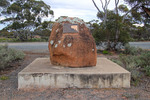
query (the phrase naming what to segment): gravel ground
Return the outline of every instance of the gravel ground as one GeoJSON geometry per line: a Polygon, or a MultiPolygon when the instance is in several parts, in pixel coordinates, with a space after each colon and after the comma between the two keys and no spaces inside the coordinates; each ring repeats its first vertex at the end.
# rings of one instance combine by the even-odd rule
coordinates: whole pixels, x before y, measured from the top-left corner
{"type": "MultiPolygon", "coordinates": [[[[26,56],[24,61],[20,62],[19,64],[17,63],[18,66],[14,68],[9,70],[10,71],[1,72],[1,74],[0,76],[7,76],[10,78],[7,80],[0,80],[0,100],[150,100],[150,88],[145,88],[146,85],[149,85],[150,87],[150,83],[145,84],[146,82],[143,82],[138,86],[137,87],[131,86],[131,88],[127,89],[121,88],[123,89],[77,89],[73,88],[63,89],[49,89],[51,88],[44,90],[46,89],[40,90],[30,90],[26,91],[20,90],[18,92],[17,87],[18,83],[17,82],[18,79],[17,74],[24,68],[29,64],[35,59],[38,57],[47,57],[49,56],[48,53],[36,53],[26,52],[26,56]]],[[[144,81],[144,79],[142,80],[144,81]]],[[[145,81],[147,81],[146,79],[145,81]]]]}

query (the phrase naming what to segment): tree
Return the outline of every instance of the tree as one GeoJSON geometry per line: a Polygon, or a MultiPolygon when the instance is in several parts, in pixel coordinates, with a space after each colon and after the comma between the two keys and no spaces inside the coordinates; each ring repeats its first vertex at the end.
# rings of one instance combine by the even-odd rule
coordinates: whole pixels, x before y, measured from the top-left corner
{"type": "Polygon", "coordinates": [[[150,0],[123,0],[134,10],[130,13],[132,14],[134,19],[135,19],[137,23],[140,22],[145,24],[149,24],[150,23],[150,19],[149,21],[150,17],[149,19],[144,10],[145,9],[142,9],[143,6],[149,8],[150,8],[150,0]],[[137,14],[138,16],[139,17],[136,16],[137,14]]]}
{"type": "Polygon", "coordinates": [[[52,26],[54,22],[50,21],[44,21],[41,25],[41,26],[37,28],[34,32],[35,35],[39,35],[46,40],[48,40],[49,37],[52,29],[52,26]]]}
{"type": "Polygon", "coordinates": [[[50,6],[45,4],[43,1],[35,0],[13,0],[13,2],[11,2],[11,5],[7,7],[7,11],[6,13],[8,17],[1,21],[2,23],[7,22],[11,23],[6,27],[4,28],[11,31],[16,31],[16,35],[14,36],[18,36],[20,40],[25,41],[23,40],[27,40],[30,35],[31,37],[31,31],[32,31],[39,27],[40,26],[41,26],[43,16],[44,17],[48,17],[52,15],[53,15],[53,11],[51,9],[50,11],[50,6]]]}
{"type": "Polygon", "coordinates": [[[97,5],[94,0],[92,0],[94,5],[97,9],[100,14],[101,12],[102,17],[103,16],[101,20],[105,23],[103,24],[106,24],[107,16],[107,12],[108,6],[110,2],[110,0],[105,0],[104,2],[101,0],[100,0],[102,7],[103,11],[101,11],[97,5]],[[104,12],[104,13],[103,14],[103,12],[104,12]]]}
{"type": "Polygon", "coordinates": [[[147,13],[146,13],[144,8],[150,8],[150,0],[123,0],[132,8],[134,8],[131,13],[132,17],[133,17],[134,23],[139,24],[144,24],[144,26],[142,28],[138,27],[136,29],[135,35],[140,36],[136,34],[141,34],[141,38],[148,40],[149,40],[150,36],[148,31],[150,30],[149,26],[150,28],[150,18],[147,13]]]}
{"type": "MultiPolygon", "coordinates": [[[[128,26],[126,22],[129,21],[129,16],[125,16],[126,14],[130,10],[128,10],[127,6],[123,5],[117,5],[119,4],[119,0],[115,0],[115,9],[111,11],[107,9],[108,7],[108,2],[110,2],[110,0],[109,1],[105,0],[105,10],[101,11],[99,9],[95,3],[94,0],[92,0],[95,6],[98,10],[97,16],[102,22],[98,31],[94,30],[94,37],[98,36],[102,41],[108,42],[105,44],[107,45],[107,49],[112,50],[117,50],[119,44],[125,44],[129,39],[129,35],[127,31],[126,31],[128,26]],[[103,36],[104,39],[100,38],[99,36],[103,36]],[[122,15],[123,14],[125,15],[122,15]],[[107,16],[104,16],[105,15],[107,16]],[[106,20],[103,20],[104,19],[106,20]],[[101,35],[98,35],[99,34],[101,35]],[[122,37],[123,36],[125,37],[122,37]]],[[[102,4],[102,8],[103,8],[103,4],[102,4]]],[[[97,40],[99,40],[98,38],[97,40]]],[[[101,2],[102,3],[102,0],[101,2]]]]}
{"type": "Polygon", "coordinates": [[[7,0],[0,0],[0,16],[2,16],[2,14],[6,12],[6,8],[10,5],[10,2],[7,0]]]}
{"type": "Polygon", "coordinates": [[[9,32],[6,30],[0,30],[0,35],[1,37],[5,37],[9,38],[13,37],[13,32],[9,32]]]}
{"type": "MultiPolygon", "coordinates": [[[[143,5],[150,6],[149,3],[150,5],[150,1],[148,0],[123,0],[131,6],[131,7],[135,7],[137,5],[140,7],[143,5]]],[[[137,6],[137,8],[138,8],[138,7],[137,6]]],[[[140,9],[141,9],[142,8],[140,8],[140,9]]]]}
{"type": "MultiPolygon", "coordinates": [[[[108,14],[106,24],[107,27],[104,26],[103,22],[99,23],[101,24],[97,23],[93,23],[93,27],[91,31],[92,31],[93,35],[93,36],[95,39],[96,43],[102,46],[103,46],[103,44],[104,42],[107,47],[106,49],[109,50],[114,50],[121,49],[119,48],[130,40],[129,32],[129,28],[128,30],[130,24],[128,23],[124,23],[123,25],[122,20],[122,16],[115,15],[117,14],[113,11],[108,11],[108,14]],[[119,34],[116,33],[116,32],[118,28],[119,32],[119,34]],[[116,18],[118,18],[117,22],[116,23],[116,18]],[[116,38],[116,34],[117,34],[117,37],[119,38],[116,38]]],[[[100,17],[102,16],[97,15],[100,17]]]]}
{"type": "Polygon", "coordinates": [[[150,9],[146,8],[147,7],[142,6],[142,9],[146,12],[149,17],[150,17],[150,9]]]}

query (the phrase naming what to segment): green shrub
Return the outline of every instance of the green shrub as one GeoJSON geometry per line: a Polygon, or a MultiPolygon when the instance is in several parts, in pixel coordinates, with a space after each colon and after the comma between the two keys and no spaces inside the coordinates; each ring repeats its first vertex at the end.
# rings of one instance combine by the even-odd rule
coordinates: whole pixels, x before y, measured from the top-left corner
{"type": "Polygon", "coordinates": [[[112,61],[115,63],[116,63],[121,66],[123,66],[122,62],[118,59],[109,59],[112,61]]]}
{"type": "Polygon", "coordinates": [[[104,50],[103,51],[102,53],[105,54],[112,54],[108,51],[104,50]]]}
{"type": "Polygon", "coordinates": [[[18,39],[14,39],[10,42],[47,42],[43,39],[37,38],[31,38],[33,39],[29,39],[22,41],[18,39]]]}
{"type": "Polygon", "coordinates": [[[14,61],[23,59],[25,55],[22,51],[20,51],[13,49],[7,47],[9,46],[6,45],[2,46],[1,44],[0,47],[0,70],[4,69],[10,66],[10,62],[11,63],[14,61]]]}
{"type": "Polygon", "coordinates": [[[128,99],[132,99],[130,100],[134,99],[134,100],[139,98],[140,96],[140,94],[135,94],[125,93],[121,95],[123,96],[121,97],[126,97],[128,99]]]}
{"type": "Polygon", "coordinates": [[[140,66],[142,68],[146,75],[150,76],[150,51],[145,51],[147,52],[143,52],[139,57],[140,60],[138,61],[136,61],[138,66],[140,66]]]}
{"type": "Polygon", "coordinates": [[[127,47],[125,51],[127,53],[125,54],[121,54],[118,59],[113,59],[112,61],[118,64],[126,69],[131,72],[131,79],[132,79],[131,83],[136,86],[139,82],[142,76],[145,75],[150,76],[150,51],[146,51],[139,49],[131,49],[132,47],[130,48],[129,46],[127,50],[127,47]],[[138,52],[141,51],[140,53],[138,52]],[[129,55],[126,55],[127,54],[129,55]],[[138,55],[135,55],[136,54],[138,55]]]}
{"type": "Polygon", "coordinates": [[[49,37],[42,37],[42,40],[49,41],[49,37]]]}
{"type": "Polygon", "coordinates": [[[125,55],[121,55],[120,54],[119,59],[122,63],[121,67],[122,65],[124,67],[128,70],[132,69],[136,66],[134,60],[135,62],[136,56],[132,56],[128,55],[129,56],[125,55]]]}
{"type": "Polygon", "coordinates": [[[6,80],[10,78],[7,76],[2,76],[1,75],[0,80],[6,80]]]}
{"type": "Polygon", "coordinates": [[[136,86],[136,84],[137,86],[139,82],[141,77],[141,74],[138,69],[140,68],[137,66],[135,60],[139,57],[135,56],[127,55],[129,56],[121,54],[118,59],[113,59],[112,61],[118,64],[126,69],[130,72],[131,72],[131,83],[136,86]]]}
{"type": "Polygon", "coordinates": [[[150,67],[150,51],[146,51],[148,52],[144,52],[140,55],[139,59],[141,59],[141,63],[138,64],[142,67],[149,65],[150,67]]]}
{"type": "Polygon", "coordinates": [[[150,65],[146,66],[145,65],[144,70],[146,75],[149,76],[150,76],[150,65]]]}
{"type": "Polygon", "coordinates": [[[129,71],[131,72],[131,77],[133,81],[137,81],[138,80],[139,81],[141,76],[139,71],[137,69],[133,69],[129,71]]]}
{"type": "Polygon", "coordinates": [[[14,41],[12,40],[14,39],[10,38],[1,37],[0,40],[0,42],[9,42],[14,41]]]}
{"type": "Polygon", "coordinates": [[[142,53],[144,51],[142,49],[137,47],[133,47],[128,44],[126,44],[124,50],[124,54],[133,55],[138,55],[142,53]]]}
{"type": "Polygon", "coordinates": [[[40,39],[41,38],[34,38],[23,41],[22,41],[17,38],[8,38],[2,37],[4,38],[0,38],[0,42],[47,42],[49,38],[45,37],[40,39]]]}
{"type": "Polygon", "coordinates": [[[125,69],[127,69],[130,73],[131,71],[131,84],[134,84],[132,85],[137,86],[140,80],[141,76],[141,75],[137,67],[136,68],[136,64],[132,59],[131,61],[132,57],[126,56],[128,57],[125,56],[123,57],[120,58],[122,59],[111,59],[111,60],[121,66],[125,67],[125,69]]]}

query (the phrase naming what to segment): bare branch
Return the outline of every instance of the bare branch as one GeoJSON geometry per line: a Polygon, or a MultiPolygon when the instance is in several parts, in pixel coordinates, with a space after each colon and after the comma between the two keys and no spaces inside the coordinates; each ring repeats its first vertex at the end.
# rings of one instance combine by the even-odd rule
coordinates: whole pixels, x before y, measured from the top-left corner
{"type": "Polygon", "coordinates": [[[110,2],[110,0],[109,0],[107,4],[107,7],[110,2]]]}
{"type": "Polygon", "coordinates": [[[101,13],[100,9],[99,9],[94,0],[92,0],[94,5],[97,9],[99,13],[101,13]]]}
{"type": "Polygon", "coordinates": [[[103,11],[104,9],[105,8],[103,3],[102,0],[100,0],[100,1],[102,5],[103,11]]]}
{"type": "Polygon", "coordinates": [[[107,0],[105,0],[105,3],[104,10],[107,6],[107,0]]]}
{"type": "MultiPolygon", "coordinates": [[[[98,12],[102,14],[102,15],[104,19],[104,15],[100,10],[96,4],[94,0],[92,0],[95,7],[97,8],[98,12]]],[[[102,4],[103,6],[103,3],[102,4]]]]}
{"type": "Polygon", "coordinates": [[[118,5],[119,4],[119,0],[117,0],[116,4],[118,5]]]}
{"type": "Polygon", "coordinates": [[[115,5],[116,13],[118,16],[118,8],[119,0],[115,0],[115,5]]]}
{"type": "Polygon", "coordinates": [[[98,10],[100,14],[102,14],[103,18],[102,19],[105,25],[107,18],[107,9],[110,2],[110,0],[105,0],[105,4],[102,0],[100,0],[104,14],[100,11],[100,10],[96,4],[94,0],[92,0],[95,6],[98,10]]]}
{"type": "Polygon", "coordinates": [[[134,9],[136,8],[140,8],[138,6],[141,4],[136,4],[135,6],[130,9],[127,13],[123,15],[123,19],[122,22],[124,23],[125,18],[128,14],[129,13],[134,9]]]}

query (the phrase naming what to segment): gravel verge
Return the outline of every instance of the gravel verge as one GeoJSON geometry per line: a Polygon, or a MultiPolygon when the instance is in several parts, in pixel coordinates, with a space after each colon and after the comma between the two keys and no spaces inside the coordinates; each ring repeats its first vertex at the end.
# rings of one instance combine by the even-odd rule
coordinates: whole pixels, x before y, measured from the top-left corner
{"type": "Polygon", "coordinates": [[[27,91],[19,90],[19,92],[17,88],[18,84],[18,76],[17,78],[18,73],[28,65],[35,59],[39,57],[47,57],[50,55],[47,53],[37,53],[25,52],[26,54],[25,60],[18,63],[16,63],[16,67],[13,68],[8,70],[9,71],[1,72],[0,78],[2,76],[7,76],[10,78],[7,80],[0,80],[0,100],[150,100],[150,88],[146,88],[145,88],[148,84],[148,87],[150,86],[150,83],[148,83],[146,82],[148,81],[143,79],[143,82],[138,86],[137,87],[131,86],[131,88],[127,89],[122,88],[120,89],[79,89],[75,88],[59,89],[49,89],[51,88],[40,90],[29,90],[27,91]]]}

